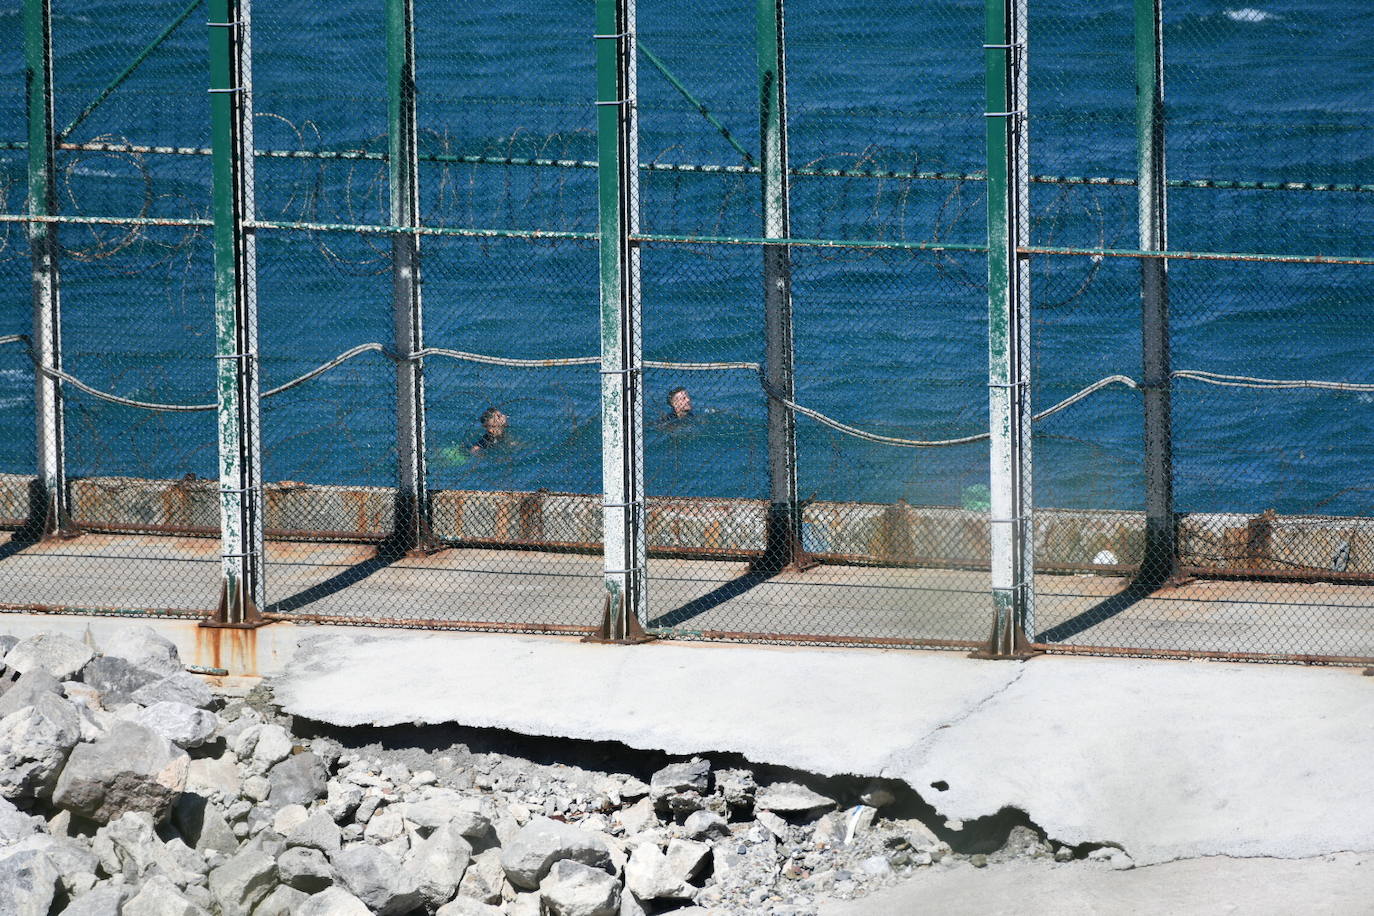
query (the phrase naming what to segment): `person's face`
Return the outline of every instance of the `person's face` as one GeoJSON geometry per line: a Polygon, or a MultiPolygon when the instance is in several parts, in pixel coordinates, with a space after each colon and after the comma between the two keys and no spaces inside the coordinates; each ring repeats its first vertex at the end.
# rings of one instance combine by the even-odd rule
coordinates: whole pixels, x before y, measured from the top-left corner
{"type": "Polygon", "coordinates": [[[671,406],[675,416],[680,417],[688,415],[692,409],[692,401],[688,391],[677,391],[671,398],[671,406]]]}
{"type": "Polygon", "coordinates": [[[507,416],[502,412],[496,411],[484,422],[484,429],[494,437],[498,437],[504,434],[508,421],[507,416]]]}

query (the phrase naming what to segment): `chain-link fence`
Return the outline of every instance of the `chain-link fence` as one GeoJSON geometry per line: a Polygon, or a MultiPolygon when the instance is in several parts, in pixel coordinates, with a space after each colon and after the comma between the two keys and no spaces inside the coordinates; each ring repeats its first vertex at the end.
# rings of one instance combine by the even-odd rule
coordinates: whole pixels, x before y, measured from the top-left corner
{"type": "Polygon", "coordinates": [[[381,4],[152,0],[135,9],[26,0],[0,24],[0,273],[8,321],[0,337],[0,607],[191,614],[234,625],[285,619],[686,638],[969,647],[1136,653],[1369,659],[1374,651],[1374,418],[1366,308],[1374,288],[1370,13],[1322,3],[1271,9],[1010,0],[862,5],[825,0],[571,1],[547,10],[392,0],[381,4]],[[1294,69],[1340,60],[1316,79],[1293,80],[1294,69]]]}

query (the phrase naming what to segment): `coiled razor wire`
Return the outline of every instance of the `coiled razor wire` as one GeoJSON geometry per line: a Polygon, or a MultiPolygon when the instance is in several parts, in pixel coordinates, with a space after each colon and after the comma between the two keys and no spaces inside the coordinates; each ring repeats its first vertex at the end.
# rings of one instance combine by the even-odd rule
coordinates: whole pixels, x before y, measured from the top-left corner
{"type": "MultiPolygon", "coordinates": [[[[907,448],[931,448],[969,444],[990,439],[990,432],[937,440],[920,440],[883,435],[851,426],[785,396],[767,381],[761,364],[753,362],[682,362],[643,360],[643,367],[679,371],[718,371],[741,370],[755,372],[765,395],[791,410],[838,432],[869,442],[907,448]]],[[[439,356],[461,361],[513,368],[545,368],[600,364],[600,356],[533,359],[502,357],[431,346],[403,356],[377,342],[367,342],[353,347],[305,373],[261,393],[262,399],[278,395],[301,385],[362,354],[376,351],[394,362],[417,361],[426,357],[439,356]]],[[[1171,379],[1187,379],[1211,385],[1267,390],[1310,389],[1374,394],[1374,384],[1300,379],[1276,379],[1224,374],[1198,370],[1174,370],[1171,379]]],[[[99,390],[63,370],[42,364],[26,334],[0,336],[0,344],[23,343],[30,359],[41,374],[64,382],[100,400],[139,409],[168,412],[203,412],[217,409],[217,404],[172,404],[142,401],[99,390]]],[[[1140,391],[1146,387],[1128,376],[1116,374],[1098,380],[1032,417],[1033,421],[1039,422],[1114,384],[1140,391]]]]}

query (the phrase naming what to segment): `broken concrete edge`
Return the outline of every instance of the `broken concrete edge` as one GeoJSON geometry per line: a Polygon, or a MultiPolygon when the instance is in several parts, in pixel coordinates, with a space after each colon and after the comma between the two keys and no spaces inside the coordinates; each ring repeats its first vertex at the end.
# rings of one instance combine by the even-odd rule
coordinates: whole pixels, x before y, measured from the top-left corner
{"type": "MultiPolygon", "coordinates": [[[[1190,570],[1212,573],[1290,575],[1297,573],[1346,579],[1374,576],[1374,518],[1276,515],[1272,510],[1256,515],[1237,513],[1183,513],[1178,516],[1179,564],[1190,570]]],[[[851,502],[809,501],[803,509],[803,547],[818,559],[833,562],[985,568],[988,563],[987,512],[961,508],[851,502]]],[[[599,546],[602,520],[600,495],[528,491],[431,491],[433,533],[441,542],[593,550],[599,546]]],[[[215,481],[198,479],[161,480],[125,477],[89,477],[69,482],[73,520],[91,530],[218,536],[219,510],[215,481]]],[[[379,540],[391,533],[396,501],[395,488],[331,486],[285,481],[265,485],[266,529],[280,539],[379,540]]],[[[1036,562],[1046,571],[1129,574],[1139,567],[1144,552],[1144,517],[1142,512],[1105,509],[1046,509],[1035,511],[1036,562]]],[[[650,550],[709,556],[752,556],[762,550],[769,510],[767,500],[683,497],[650,499],[648,533],[650,550]]],[[[29,516],[33,477],[0,473],[0,521],[16,526],[29,516]]]]}

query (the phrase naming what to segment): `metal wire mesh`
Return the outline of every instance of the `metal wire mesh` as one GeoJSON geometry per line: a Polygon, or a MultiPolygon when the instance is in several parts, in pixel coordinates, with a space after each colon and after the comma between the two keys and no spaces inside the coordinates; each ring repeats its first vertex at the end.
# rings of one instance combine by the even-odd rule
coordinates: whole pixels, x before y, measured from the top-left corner
{"type": "MultiPolygon", "coordinates": [[[[608,594],[605,396],[607,176],[632,197],[623,243],[642,311],[645,505],[648,629],[664,637],[973,647],[992,626],[990,526],[989,460],[989,180],[988,117],[1021,119],[1029,133],[1033,409],[1062,408],[1034,423],[1034,639],[1045,649],[1341,658],[1373,657],[1374,493],[1362,480],[1374,452],[1367,305],[1374,240],[1368,12],[1317,3],[1288,11],[1168,9],[1162,27],[1164,100],[1153,137],[1140,118],[1151,4],[1029,3],[1031,50],[986,44],[984,5],[957,2],[864,4],[799,0],[782,4],[639,2],[632,41],[598,32],[595,3],[575,0],[546,9],[288,1],[252,10],[253,218],[232,228],[257,245],[246,279],[258,313],[268,616],[394,624],[591,632],[608,594]],[[985,84],[1000,54],[1031,73],[1028,112],[985,112],[985,84]],[[634,49],[628,99],[598,98],[598,55],[608,41],[634,49]],[[634,126],[632,178],[612,174],[602,105],[634,126]],[[1162,142],[1160,218],[1168,233],[1149,237],[1143,156],[1162,142]],[[1312,58],[1344,61],[1316,91],[1292,72],[1312,58]],[[1167,365],[1149,354],[1149,308],[1165,316],[1167,365]],[[1171,250],[1163,299],[1141,291],[1163,248],[1171,250]],[[1166,455],[1145,430],[1162,397],[1170,413],[1166,455]]],[[[0,605],[206,613],[220,590],[223,430],[216,427],[216,336],[214,161],[204,5],[154,0],[116,19],[58,2],[52,18],[54,224],[29,213],[24,16],[0,13],[0,119],[0,282],[9,323],[0,330],[0,591],[0,605]],[[38,482],[30,225],[51,225],[59,241],[67,489],[76,539],[33,539],[38,482]]]]}

